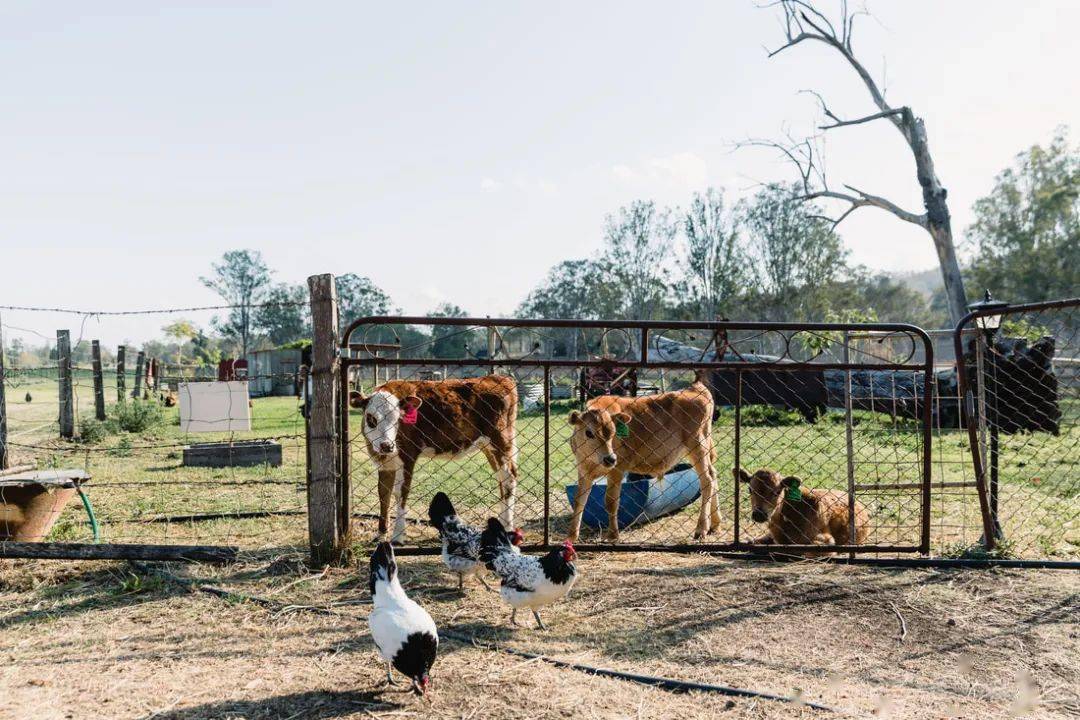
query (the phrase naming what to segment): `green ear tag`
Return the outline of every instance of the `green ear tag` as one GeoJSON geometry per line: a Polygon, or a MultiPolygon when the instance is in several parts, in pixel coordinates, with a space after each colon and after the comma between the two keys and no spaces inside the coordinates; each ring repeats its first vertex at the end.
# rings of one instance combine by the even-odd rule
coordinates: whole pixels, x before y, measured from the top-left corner
{"type": "Polygon", "coordinates": [[[802,502],[802,493],[798,481],[795,482],[786,489],[786,500],[794,502],[802,502]]]}
{"type": "Polygon", "coordinates": [[[615,432],[616,436],[621,438],[625,438],[630,436],[630,430],[627,424],[620,420],[615,420],[615,432]]]}

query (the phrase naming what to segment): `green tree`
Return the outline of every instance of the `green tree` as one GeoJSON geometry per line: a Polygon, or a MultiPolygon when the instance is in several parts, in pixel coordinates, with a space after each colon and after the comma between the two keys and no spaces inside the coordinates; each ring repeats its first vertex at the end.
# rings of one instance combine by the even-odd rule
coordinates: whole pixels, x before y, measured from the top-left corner
{"type": "MultiPolygon", "coordinates": [[[[458,326],[433,325],[431,339],[431,356],[437,358],[456,359],[475,355],[481,347],[479,332],[458,326]]],[[[468,313],[455,304],[443,302],[436,309],[428,313],[426,317],[439,318],[461,318],[468,317],[468,313]]]]}
{"type": "Polygon", "coordinates": [[[669,262],[674,252],[674,240],[677,230],[669,210],[658,210],[653,201],[635,201],[607,218],[605,230],[605,249],[603,259],[605,274],[618,290],[618,304],[622,318],[632,320],[648,320],[662,316],[670,288],[670,273],[669,262]]]}
{"type": "Polygon", "coordinates": [[[194,361],[204,365],[216,366],[222,358],[222,352],[215,339],[209,336],[200,329],[191,340],[194,361]]]}
{"type": "Polygon", "coordinates": [[[336,283],[340,312],[343,322],[367,316],[382,316],[396,314],[396,310],[390,297],[369,278],[350,273],[336,277],[336,283]]]}
{"type": "Polygon", "coordinates": [[[311,336],[310,306],[308,300],[308,291],[304,286],[280,283],[271,287],[266,293],[263,304],[256,310],[256,326],[265,333],[272,344],[278,346],[311,336]]]}
{"type": "Polygon", "coordinates": [[[179,319],[161,328],[166,336],[172,338],[176,343],[176,360],[181,375],[183,374],[182,363],[182,354],[183,342],[191,340],[199,333],[191,321],[184,319],[179,319]]]}
{"type": "Polygon", "coordinates": [[[701,319],[713,320],[718,313],[729,311],[732,302],[743,289],[747,281],[747,260],[741,243],[738,219],[726,208],[723,193],[710,187],[703,193],[696,193],[689,208],[681,217],[685,247],[679,263],[684,276],[679,286],[688,301],[696,305],[696,314],[701,319]]]}
{"type": "Polygon", "coordinates": [[[839,237],[811,203],[799,201],[794,188],[773,184],[759,191],[742,209],[742,220],[747,232],[748,253],[755,277],[750,289],[763,300],[762,310],[769,319],[801,319],[807,317],[821,301],[819,290],[847,274],[846,252],[839,237]]]}
{"type": "MultiPolygon", "coordinates": [[[[530,293],[516,311],[520,317],[554,319],[601,319],[613,317],[618,311],[618,294],[615,285],[602,279],[606,276],[605,264],[601,261],[587,260],[566,260],[552,267],[541,284],[530,293]]],[[[583,335],[579,330],[571,328],[553,328],[548,332],[556,341],[556,351],[572,358],[577,356],[583,335]]]]}
{"type": "MultiPolygon", "coordinates": [[[[336,286],[339,302],[339,313],[343,330],[349,323],[363,317],[376,316],[386,316],[400,314],[400,310],[395,307],[389,295],[368,278],[351,273],[336,277],[336,286]]],[[[374,325],[359,329],[352,339],[359,342],[362,334],[363,341],[375,343],[409,343],[408,338],[411,334],[406,326],[392,325],[374,325]]]]}
{"type": "Polygon", "coordinates": [[[241,355],[246,355],[251,341],[254,327],[255,310],[254,306],[265,298],[270,282],[271,273],[258,251],[246,250],[235,250],[224,253],[220,262],[212,264],[213,274],[199,278],[205,286],[215,291],[231,307],[225,318],[215,317],[213,323],[215,328],[225,337],[238,344],[241,355]]]}
{"type": "Polygon", "coordinates": [[[968,284],[978,293],[989,288],[996,297],[1012,302],[1032,302],[1076,295],[1080,282],[1080,151],[1069,146],[1066,130],[1060,128],[1047,147],[1036,145],[1016,156],[1013,166],[998,174],[993,190],[974,204],[975,221],[967,230],[968,237],[977,247],[976,255],[968,271],[968,284]]]}

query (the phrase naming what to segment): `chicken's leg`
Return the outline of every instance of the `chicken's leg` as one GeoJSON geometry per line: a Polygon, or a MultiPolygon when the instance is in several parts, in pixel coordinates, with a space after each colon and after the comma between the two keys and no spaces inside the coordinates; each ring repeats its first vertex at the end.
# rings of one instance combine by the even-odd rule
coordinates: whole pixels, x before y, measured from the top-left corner
{"type": "Polygon", "coordinates": [[[387,670],[386,683],[390,686],[395,686],[398,684],[393,680],[392,673],[392,667],[390,662],[386,663],[387,670]]]}
{"type": "Polygon", "coordinates": [[[463,591],[463,575],[462,573],[458,573],[459,584],[458,587],[459,591],[463,591]]]}
{"type": "Polygon", "coordinates": [[[539,629],[546,631],[546,627],[543,623],[537,611],[538,610],[533,609],[532,612],[536,620],[539,629]]]}
{"type": "Polygon", "coordinates": [[[487,591],[494,592],[494,590],[487,584],[482,575],[482,573],[478,573],[476,576],[487,591]]]}
{"type": "Polygon", "coordinates": [[[518,626],[518,624],[516,620],[516,608],[513,608],[510,620],[513,626],[518,626]]]}

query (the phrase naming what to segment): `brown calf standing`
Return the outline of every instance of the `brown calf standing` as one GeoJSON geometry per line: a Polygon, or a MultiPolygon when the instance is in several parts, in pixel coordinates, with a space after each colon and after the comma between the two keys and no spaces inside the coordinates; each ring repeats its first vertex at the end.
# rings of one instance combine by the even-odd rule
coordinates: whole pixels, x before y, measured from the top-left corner
{"type": "MultiPolygon", "coordinates": [[[[844,492],[802,488],[800,479],[793,476],[784,477],[770,469],[760,469],[752,475],[742,468],[737,468],[734,473],[737,480],[749,484],[751,496],[752,518],[757,523],[767,523],[768,534],[754,542],[758,544],[827,545],[863,544],[868,535],[870,521],[867,509],[857,500],[854,504],[855,516],[854,520],[855,538],[852,542],[848,494],[844,492]]],[[[804,553],[808,556],[831,554],[831,550],[820,553],[804,553]]]]}
{"type": "Polygon", "coordinates": [[[391,503],[396,493],[398,505],[392,540],[399,544],[404,538],[408,498],[415,464],[421,457],[454,458],[481,451],[497,476],[500,504],[499,515],[505,527],[512,527],[517,479],[516,421],[518,401],[515,379],[506,376],[493,375],[476,378],[414,381],[394,380],[381,385],[367,397],[354,390],[350,395],[350,406],[364,410],[362,429],[367,451],[377,468],[380,507],[379,536],[387,534],[391,503]]]}
{"type": "Polygon", "coordinates": [[[606,395],[589,400],[585,412],[572,411],[568,420],[574,427],[570,442],[578,467],[578,489],[568,538],[573,542],[577,542],[583,512],[594,481],[600,476],[607,476],[605,504],[609,519],[605,539],[616,540],[619,534],[617,519],[622,480],[625,472],[647,473],[662,480],[663,473],[684,458],[688,458],[699,475],[701,487],[701,505],[695,538],[717,531],[720,521],[714,469],[715,453],[711,431],[713,408],[712,395],[704,383],[697,381],[685,389],[651,396],[632,398],[606,395]]]}

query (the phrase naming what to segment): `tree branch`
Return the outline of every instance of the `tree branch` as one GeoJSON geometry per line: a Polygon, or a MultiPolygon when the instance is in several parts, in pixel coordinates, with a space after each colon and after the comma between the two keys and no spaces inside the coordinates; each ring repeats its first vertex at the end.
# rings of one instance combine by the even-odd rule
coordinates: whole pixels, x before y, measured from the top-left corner
{"type": "Polygon", "coordinates": [[[829,190],[823,190],[807,193],[796,198],[802,201],[809,201],[817,199],[833,199],[848,202],[851,206],[837,219],[832,221],[834,228],[844,219],[855,210],[862,207],[876,207],[887,211],[899,218],[923,228],[927,229],[927,218],[925,214],[919,215],[903,209],[894,203],[882,197],[867,193],[849,185],[844,185],[856,195],[829,190]]]}
{"type": "Polygon", "coordinates": [[[856,119],[848,120],[842,120],[826,110],[826,114],[835,121],[834,124],[819,126],[819,129],[825,130],[860,124],[896,115],[902,115],[908,108],[900,108],[896,109],[891,109],[856,119]]]}
{"type": "Polygon", "coordinates": [[[841,27],[843,32],[838,35],[836,29],[827,17],[805,0],[780,0],[779,4],[785,13],[785,27],[786,43],[767,55],[771,58],[788,48],[807,40],[821,42],[835,49],[857,73],[870,94],[873,101],[880,111],[879,117],[888,118],[910,145],[912,141],[912,132],[903,109],[892,108],[886,101],[883,93],[868,71],[854,55],[852,48],[853,18],[864,12],[849,13],[846,1],[842,7],[841,27]]]}

